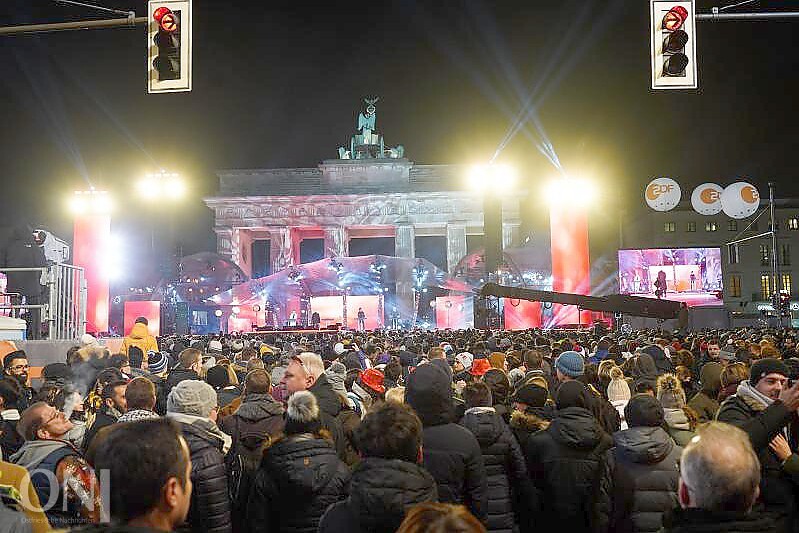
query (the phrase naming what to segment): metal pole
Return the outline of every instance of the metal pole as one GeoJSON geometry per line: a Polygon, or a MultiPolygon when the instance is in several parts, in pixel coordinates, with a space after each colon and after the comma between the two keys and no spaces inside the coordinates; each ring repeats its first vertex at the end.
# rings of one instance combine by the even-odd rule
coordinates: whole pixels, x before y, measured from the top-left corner
{"type": "Polygon", "coordinates": [[[131,28],[137,25],[147,23],[149,17],[127,17],[129,18],[108,19],[54,23],[23,25],[0,27],[0,36],[13,36],[38,33],[77,30],[127,27],[131,28]]]}
{"type": "Polygon", "coordinates": [[[714,12],[709,14],[696,14],[694,18],[698,21],[722,21],[745,20],[749,21],[768,20],[775,20],[793,18],[799,18],[799,12],[766,12],[758,13],[754,12],[742,13],[726,13],[714,12]]]}
{"type": "Polygon", "coordinates": [[[778,255],[778,243],[776,231],[774,195],[774,182],[768,182],[769,192],[769,202],[772,248],[772,276],[774,280],[772,298],[773,306],[778,315],[780,324],[782,324],[782,319],[781,310],[779,309],[781,288],[781,282],[779,270],[778,255]]]}

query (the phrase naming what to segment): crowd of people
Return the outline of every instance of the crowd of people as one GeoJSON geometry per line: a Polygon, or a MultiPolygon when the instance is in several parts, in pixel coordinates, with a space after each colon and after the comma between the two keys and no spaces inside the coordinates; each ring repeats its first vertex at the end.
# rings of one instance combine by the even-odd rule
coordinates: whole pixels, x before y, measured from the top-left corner
{"type": "Polygon", "coordinates": [[[0,386],[0,496],[0,531],[45,531],[51,527],[90,531],[302,532],[552,531],[587,532],[799,532],[799,355],[793,330],[738,330],[685,333],[648,330],[625,334],[582,331],[400,331],[257,334],[151,338],[142,318],[116,354],[88,334],[58,362],[45,366],[36,389],[31,384],[26,353],[7,346],[0,386]]]}

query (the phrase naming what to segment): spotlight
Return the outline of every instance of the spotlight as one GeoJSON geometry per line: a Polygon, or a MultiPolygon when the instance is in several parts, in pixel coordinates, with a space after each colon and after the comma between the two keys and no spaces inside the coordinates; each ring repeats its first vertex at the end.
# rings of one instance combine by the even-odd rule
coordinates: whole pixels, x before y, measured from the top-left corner
{"type": "Polygon", "coordinates": [[[261,306],[257,304],[255,304],[254,306],[253,304],[252,310],[256,313],[257,313],[261,311],[261,306]]]}
{"type": "Polygon", "coordinates": [[[232,306],[231,312],[233,315],[237,315],[240,313],[240,309],[238,306],[234,306],[233,308],[232,306]]]}
{"type": "Polygon", "coordinates": [[[218,318],[222,317],[223,313],[224,312],[220,309],[216,309],[214,312],[214,315],[218,318]]]}
{"type": "Polygon", "coordinates": [[[589,180],[570,178],[562,178],[550,182],[546,187],[544,197],[550,206],[568,203],[573,206],[586,206],[596,198],[596,186],[589,180]]]}

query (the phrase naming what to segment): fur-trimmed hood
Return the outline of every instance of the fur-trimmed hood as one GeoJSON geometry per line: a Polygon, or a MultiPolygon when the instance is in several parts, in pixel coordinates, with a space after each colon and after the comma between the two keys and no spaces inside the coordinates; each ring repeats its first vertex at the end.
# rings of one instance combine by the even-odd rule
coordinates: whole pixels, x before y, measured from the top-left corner
{"type": "Polygon", "coordinates": [[[550,424],[550,420],[546,419],[543,412],[536,413],[529,409],[523,412],[518,410],[514,410],[511,415],[510,422],[510,426],[512,429],[516,429],[533,433],[547,428],[550,424]]]}

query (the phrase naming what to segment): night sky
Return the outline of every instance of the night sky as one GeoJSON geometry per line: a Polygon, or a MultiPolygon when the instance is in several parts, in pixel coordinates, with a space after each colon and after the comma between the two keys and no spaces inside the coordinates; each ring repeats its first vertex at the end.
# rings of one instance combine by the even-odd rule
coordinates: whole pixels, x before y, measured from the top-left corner
{"type": "MultiPolygon", "coordinates": [[[[215,249],[211,215],[200,200],[216,190],[215,170],[225,168],[314,166],[349,141],[364,96],[379,95],[377,125],[389,145],[404,144],[408,158],[422,164],[483,162],[491,158],[531,92],[541,127],[566,172],[600,181],[606,194],[594,209],[596,221],[620,206],[633,210],[643,205],[641,189],[653,176],[674,176],[687,192],[703,180],[729,184],[744,175],[764,191],[767,180],[778,181],[778,196],[799,195],[799,136],[796,129],[797,18],[790,22],[698,22],[700,90],[655,93],[650,89],[648,2],[644,0],[435,1],[427,2],[194,2],[194,90],[189,94],[147,95],[145,27],[58,33],[0,38],[0,114],[5,125],[0,132],[0,223],[24,220],[49,227],[62,237],[72,238],[64,197],[90,184],[113,191],[119,203],[114,226],[129,239],[130,261],[169,214],[176,218],[184,253],[215,249]],[[161,168],[180,173],[191,182],[190,197],[181,205],[145,205],[133,199],[133,184],[144,173],[161,168]]],[[[558,171],[535,147],[543,138],[530,120],[527,135],[519,132],[497,158],[517,166],[528,190],[535,191],[558,171]]],[[[0,5],[3,25],[94,18],[99,14],[45,0],[4,0],[0,5]]],[[[102,5],[146,14],[146,1],[105,0],[102,5]]],[[[799,10],[799,2],[756,2],[750,10],[799,10]]],[[[707,13],[716,2],[699,1],[698,11],[707,13]]]]}

